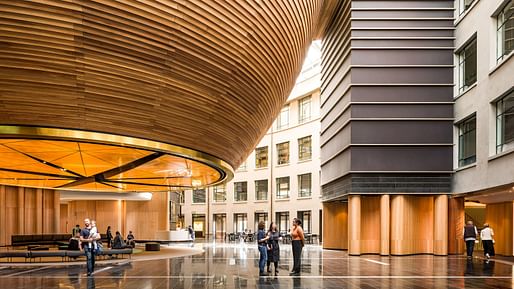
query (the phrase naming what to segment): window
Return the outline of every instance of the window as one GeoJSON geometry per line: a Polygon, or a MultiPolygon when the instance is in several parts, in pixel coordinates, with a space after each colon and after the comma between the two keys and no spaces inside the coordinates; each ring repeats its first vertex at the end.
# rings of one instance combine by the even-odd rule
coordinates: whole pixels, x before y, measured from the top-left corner
{"type": "Polygon", "coordinates": [[[268,165],[268,148],[267,146],[265,147],[256,148],[255,153],[255,166],[256,168],[260,168],[267,167],[268,165]]]}
{"type": "Polygon", "coordinates": [[[461,167],[476,162],[476,117],[474,116],[466,120],[465,120],[458,124],[459,130],[459,167],[461,167]]]}
{"type": "Polygon", "coordinates": [[[496,131],[497,139],[496,143],[497,145],[497,153],[502,152],[514,147],[514,91],[505,96],[496,103],[496,121],[497,133],[496,131]]]}
{"type": "Polygon", "coordinates": [[[497,62],[502,60],[514,50],[514,0],[510,0],[500,12],[497,16],[497,62]]]}
{"type": "Polygon", "coordinates": [[[477,80],[477,43],[476,38],[474,38],[460,50],[459,55],[459,92],[462,92],[478,81],[477,80]]]}
{"type": "Polygon", "coordinates": [[[226,200],[226,193],[225,186],[224,184],[222,185],[218,185],[213,188],[213,202],[225,202],[226,200]]]}
{"type": "Polygon", "coordinates": [[[305,137],[298,139],[298,150],[299,160],[301,161],[306,160],[310,160],[311,158],[311,136],[306,136],[308,137],[305,137]]]}
{"type": "Polygon", "coordinates": [[[288,164],[289,162],[289,142],[284,142],[276,145],[277,147],[277,151],[278,155],[277,164],[279,165],[288,164]]]}
{"type": "Polygon", "coordinates": [[[311,173],[306,174],[298,175],[298,181],[299,191],[298,196],[301,197],[310,197],[312,192],[311,191],[311,173]]]}
{"type": "Polygon", "coordinates": [[[238,232],[239,233],[244,232],[248,229],[247,226],[247,214],[245,213],[238,213],[234,214],[234,232],[238,232]]]}
{"type": "Polygon", "coordinates": [[[282,199],[289,198],[289,177],[282,177],[276,179],[277,185],[277,190],[276,195],[277,199],[282,199]]]}
{"type": "Polygon", "coordinates": [[[244,161],[239,167],[237,170],[238,171],[246,171],[247,169],[247,161],[244,161]]]}
{"type": "Polygon", "coordinates": [[[266,231],[268,227],[268,214],[266,213],[255,213],[255,225],[254,232],[257,232],[258,230],[258,226],[259,222],[263,221],[265,223],[266,231]]]}
{"type": "Polygon", "coordinates": [[[286,128],[289,124],[289,105],[287,105],[283,107],[277,119],[277,129],[279,129],[286,128]]]}
{"type": "Polygon", "coordinates": [[[312,230],[311,223],[311,211],[298,211],[297,213],[297,217],[302,223],[302,227],[305,233],[311,233],[311,228],[312,230]]]}
{"type": "Polygon", "coordinates": [[[284,233],[284,234],[289,232],[290,225],[289,222],[289,212],[277,212],[276,215],[276,220],[277,228],[280,233],[284,233]]]}
{"type": "Polygon", "coordinates": [[[459,14],[462,14],[470,8],[471,6],[476,0],[459,0],[459,14]]]}
{"type": "Polygon", "coordinates": [[[192,202],[195,203],[205,203],[206,201],[206,190],[204,189],[193,189],[192,198],[192,202]]]}
{"type": "Polygon", "coordinates": [[[302,123],[306,121],[310,120],[311,114],[311,96],[307,96],[309,97],[305,97],[299,100],[299,123],[302,123]]]}
{"type": "Polygon", "coordinates": [[[268,181],[267,179],[265,180],[256,180],[255,182],[255,186],[256,200],[267,200],[268,188],[268,181]]]}
{"type": "Polygon", "coordinates": [[[234,199],[235,197],[235,201],[247,201],[247,182],[234,182],[234,190],[235,194],[234,199]]]}

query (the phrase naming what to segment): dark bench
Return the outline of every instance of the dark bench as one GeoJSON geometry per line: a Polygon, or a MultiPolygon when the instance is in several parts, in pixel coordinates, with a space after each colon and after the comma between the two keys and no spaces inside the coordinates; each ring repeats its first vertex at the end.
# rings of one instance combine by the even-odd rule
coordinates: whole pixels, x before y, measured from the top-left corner
{"type": "MultiPolygon", "coordinates": [[[[33,234],[29,235],[11,235],[11,246],[19,246],[40,245],[55,245],[59,246],[68,245],[71,234],[33,234]]],[[[101,234],[101,240],[105,245],[107,242],[107,238],[106,234],[101,234]]]]}
{"type": "MultiPolygon", "coordinates": [[[[44,257],[61,257],[63,261],[77,258],[86,254],[82,251],[71,251],[53,250],[51,251],[8,251],[0,252],[0,259],[7,258],[8,262],[12,262],[12,258],[25,258],[25,263],[29,258],[30,262],[36,258],[40,259],[44,257]]],[[[130,258],[133,251],[130,247],[126,249],[107,249],[97,256],[104,256],[121,255],[122,259],[126,254],[130,258]]]]}

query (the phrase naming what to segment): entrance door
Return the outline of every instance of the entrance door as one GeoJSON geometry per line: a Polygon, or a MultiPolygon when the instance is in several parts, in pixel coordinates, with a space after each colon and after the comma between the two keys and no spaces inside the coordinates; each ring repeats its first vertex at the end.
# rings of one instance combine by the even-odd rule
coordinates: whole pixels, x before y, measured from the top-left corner
{"type": "Polygon", "coordinates": [[[195,232],[195,238],[204,238],[205,232],[205,225],[206,219],[204,214],[193,214],[192,218],[193,222],[193,228],[195,232]]]}
{"type": "Polygon", "coordinates": [[[213,217],[214,221],[213,226],[213,233],[216,239],[224,239],[226,235],[226,214],[214,214],[213,217]]]}

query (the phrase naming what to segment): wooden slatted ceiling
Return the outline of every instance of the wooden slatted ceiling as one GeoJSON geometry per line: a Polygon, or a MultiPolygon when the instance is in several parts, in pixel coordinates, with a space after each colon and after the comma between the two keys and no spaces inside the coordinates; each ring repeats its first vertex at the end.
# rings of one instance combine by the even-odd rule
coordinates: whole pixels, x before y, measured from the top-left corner
{"type": "Polygon", "coordinates": [[[88,130],[133,136],[184,146],[213,155],[236,167],[244,160],[275,118],[293,86],[311,40],[319,34],[318,21],[324,0],[266,1],[56,1],[3,1],[0,6],[0,124],[46,126],[88,130]]]}

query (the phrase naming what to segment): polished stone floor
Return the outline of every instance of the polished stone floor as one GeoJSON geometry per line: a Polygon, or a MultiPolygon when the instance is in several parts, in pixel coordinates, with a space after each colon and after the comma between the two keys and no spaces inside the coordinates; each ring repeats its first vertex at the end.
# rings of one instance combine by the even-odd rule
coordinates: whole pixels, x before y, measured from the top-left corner
{"type": "Polygon", "coordinates": [[[319,246],[308,245],[304,249],[302,263],[302,275],[297,277],[290,277],[288,273],[292,266],[292,255],[290,245],[282,245],[279,276],[258,278],[258,253],[255,244],[235,243],[210,243],[198,243],[193,246],[205,249],[203,254],[191,256],[160,260],[123,262],[98,266],[93,277],[85,277],[85,266],[58,266],[10,267],[6,264],[0,264],[0,288],[137,288],[267,288],[271,289],[280,288],[514,288],[514,264],[504,260],[486,261],[478,257],[468,260],[462,256],[437,257],[426,255],[399,257],[383,257],[372,255],[358,257],[348,256],[346,252],[322,250],[319,246]]]}

